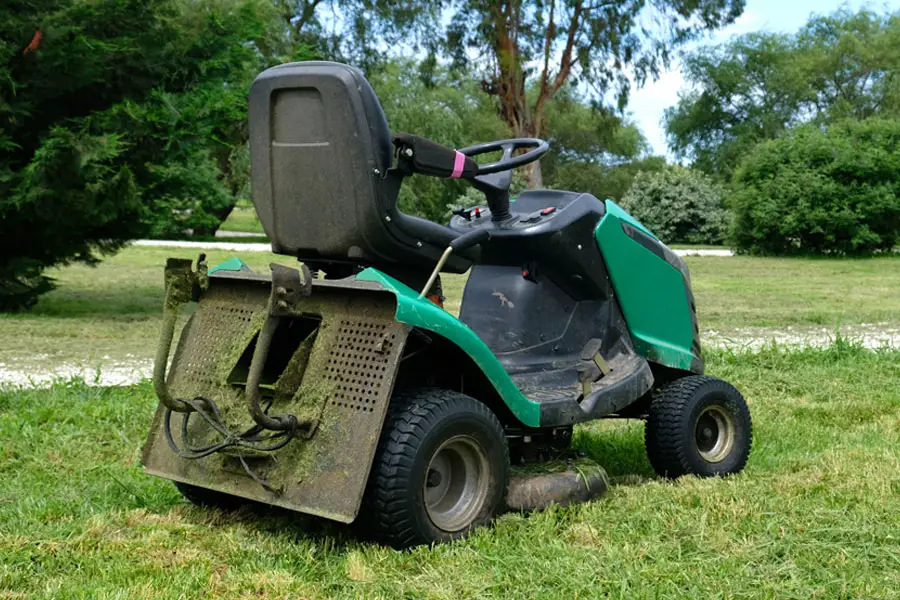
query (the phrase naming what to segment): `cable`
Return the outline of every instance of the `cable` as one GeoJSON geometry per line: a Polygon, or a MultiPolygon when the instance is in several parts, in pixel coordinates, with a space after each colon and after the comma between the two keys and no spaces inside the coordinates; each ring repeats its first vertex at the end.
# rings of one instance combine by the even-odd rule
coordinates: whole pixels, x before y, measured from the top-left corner
{"type": "MultiPolygon", "coordinates": [[[[227,427],[217,406],[211,399],[199,396],[192,399],[182,399],[178,400],[191,408],[190,412],[182,413],[181,436],[183,446],[179,446],[174,439],[171,428],[171,416],[174,411],[167,408],[164,418],[164,433],[169,446],[175,454],[184,459],[193,460],[204,458],[229,448],[242,448],[257,452],[274,452],[284,447],[294,438],[297,428],[277,432],[272,435],[261,435],[263,428],[257,424],[241,433],[235,433],[227,427]],[[198,414],[210,428],[222,436],[222,440],[206,446],[194,446],[189,439],[189,420],[194,413],[198,414]]],[[[244,457],[239,455],[240,462],[249,477],[271,492],[276,491],[251,470],[244,457]]],[[[271,399],[263,411],[268,411],[272,403],[271,399]]]]}

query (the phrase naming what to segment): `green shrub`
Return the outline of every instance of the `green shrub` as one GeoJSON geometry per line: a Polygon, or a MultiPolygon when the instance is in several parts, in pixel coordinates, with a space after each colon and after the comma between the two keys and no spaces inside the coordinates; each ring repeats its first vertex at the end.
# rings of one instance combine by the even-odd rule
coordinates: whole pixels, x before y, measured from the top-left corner
{"type": "Polygon", "coordinates": [[[723,189],[704,174],[681,166],[673,166],[657,172],[638,173],[631,186],[620,202],[621,206],[630,213],[665,243],[715,244],[722,243],[727,230],[728,215],[723,206],[723,189]]]}
{"type": "Polygon", "coordinates": [[[741,163],[734,177],[735,193],[731,202],[736,216],[729,236],[738,251],[749,253],[784,255],[795,254],[858,255],[890,250],[897,244],[900,233],[900,120],[871,119],[864,121],[846,121],[830,126],[826,131],[809,125],[797,128],[784,137],[759,144],[741,163]]]}
{"type": "Polygon", "coordinates": [[[227,216],[247,177],[236,169],[246,141],[246,90],[253,76],[266,64],[265,48],[280,37],[270,3],[261,0],[38,0],[0,5],[0,311],[26,308],[53,285],[42,273],[48,267],[73,261],[92,263],[134,237],[183,235],[186,229],[209,234],[227,216]]]}

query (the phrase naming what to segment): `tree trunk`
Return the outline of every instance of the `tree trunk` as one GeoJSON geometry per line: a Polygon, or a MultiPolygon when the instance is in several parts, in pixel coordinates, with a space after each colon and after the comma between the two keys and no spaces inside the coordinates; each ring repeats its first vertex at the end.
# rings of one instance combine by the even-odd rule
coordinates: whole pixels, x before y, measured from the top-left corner
{"type": "Polygon", "coordinates": [[[528,189],[539,189],[543,188],[542,173],[540,162],[539,160],[525,167],[525,177],[528,189]]]}

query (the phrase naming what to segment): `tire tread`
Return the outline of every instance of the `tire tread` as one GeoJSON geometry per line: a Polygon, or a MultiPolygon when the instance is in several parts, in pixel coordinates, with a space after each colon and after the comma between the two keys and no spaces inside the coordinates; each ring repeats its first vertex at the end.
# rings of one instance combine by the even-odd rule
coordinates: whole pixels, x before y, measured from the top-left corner
{"type": "MultiPolygon", "coordinates": [[[[684,415],[689,409],[698,389],[712,384],[736,395],[746,410],[742,395],[732,386],[724,381],[710,376],[694,375],[681,378],[667,384],[653,397],[645,427],[645,445],[649,461],[654,469],[659,475],[670,478],[675,478],[690,474],[695,474],[687,453],[688,445],[682,434],[684,415]]],[[[743,469],[749,457],[749,446],[738,463],[731,472],[737,472],[743,469]]],[[[746,413],[748,442],[752,445],[752,422],[746,413]]]]}
{"type": "MultiPolygon", "coordinates": [[[[418,388],[397,393],[391,400],[379,446],[369,480],[369,487],[361,516],[368,521],[369,533],[381,541],[397,548],[403,548],[430,541],[421,538],[416,529],[413,516],[406,495],[406,475],[412,472],[417,450],[424,440],[427,432],[440,421],[441,416],[462,406],[477,413],[496,430],[502,440],[504,435],[502,426],[491,410],[481,402],[458,392],[437,388],[418,388]]],[[[505,478],[501,498],[505,498],[509,478],[505,478]]],[[[504,443],[505,461],[509,462],[508,449],[504,443]]]]}

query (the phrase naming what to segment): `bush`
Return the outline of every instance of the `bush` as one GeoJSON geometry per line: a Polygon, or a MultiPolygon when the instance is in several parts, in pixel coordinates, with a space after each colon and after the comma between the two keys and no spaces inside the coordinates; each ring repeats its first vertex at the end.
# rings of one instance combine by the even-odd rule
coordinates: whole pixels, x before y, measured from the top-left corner
{"type": "Polygon", "coordinates": [[[728,215],[723,206],[723,189],[702,173],[679,166],[673,166],[657,172],[641,173],[636,176],[632,185],[621,201],[622,207],[630,213],[665,243],[718,244],[723,242],[727,229],[728,215]]]}
{"type": "Polygon", "coordinates": [[[587,161],[573,161],[560,164],[548,177],[545,170],[545,182],[549,182],[552,188],[556,189],[589,193],[602,200],[609,199],[619,203],[632,185],[636,177],[642,173],[660,172],[666,168],[665,158],[661,156],[649,156],[615,164],[605,164],[587,161]]]}
{"type": "Polygon", "coordinates": [[[95,262],[97,255],[114,251],[130,238],[152,235],[180,235],[188,228],[200,232],[214,231],[230,210],[246,176],[233,171],[246,142],[246,90],[253,76],[265,65],[267,40],[280,40],[270,3],[260,0],[41,0],[0,6],[0,311],[26,307],[53,284],[42,274],[45,268],[73,261],[95,262]]]}
{"type": "Polygon", "coordinates": [[[784,137],[759,144],[740,164],[734,178],[736,192],[732,200],[735,217],[730,237],[738,251],[754,254],[788,255],[792,254],[859,255],[891,250],[897,244],[900,231],[900,120],[869,119],[865,121],[846,121],[830,126],[826,131],[810,125],[797,128],[784,137]]]}

